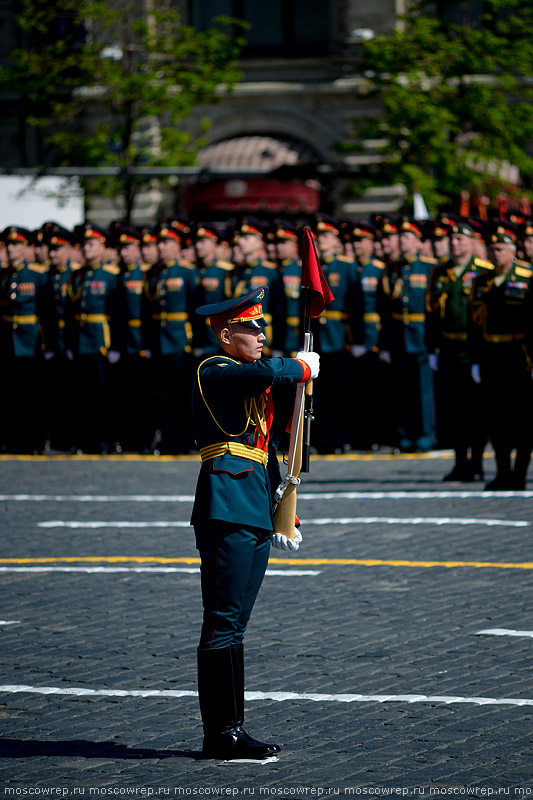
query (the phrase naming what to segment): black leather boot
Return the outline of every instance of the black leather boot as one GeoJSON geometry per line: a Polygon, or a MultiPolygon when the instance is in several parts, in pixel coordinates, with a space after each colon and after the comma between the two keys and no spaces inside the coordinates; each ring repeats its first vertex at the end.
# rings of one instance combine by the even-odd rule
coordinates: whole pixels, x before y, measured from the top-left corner
{"type": "Polygon", "coordinates": [[[234,645],[223,648],[198,649],[198,687],[200,707],[204,728],[204,736],[202,753],[204,758],[231,759],[260,759],[274,755],[280,751],[279,745],[260,742],[252,738],[242,727],[244,719],[244,684],[243,651],[242,645],[234,645]]]}

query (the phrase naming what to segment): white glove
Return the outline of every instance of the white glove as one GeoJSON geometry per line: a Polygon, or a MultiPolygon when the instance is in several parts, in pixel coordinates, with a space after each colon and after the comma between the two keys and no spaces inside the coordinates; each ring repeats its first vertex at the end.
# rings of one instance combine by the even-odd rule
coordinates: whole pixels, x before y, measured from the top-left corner
{"type": "Polygon", "coordinates": [[[389,352],[383,350],[378,353],[378,359],[384,362],[384,363],[391,364],[391,357],[389,352]]]}
{"type": "Polygon", "coordinates": [[[476,384],[481,384],[480,365],[478,364],[472,364],[471,369],[471,376],[473,380],[476,384]]]}
{"type": "Polygon", "coordinates": [[[358,358],[366,354],[367,353],[367,349],[365,346],[361,345],[352,345],[351,348],[352,355],[356,358],[358,358]]]}
{"type": "Polygon", "coordinates": [[[107,358],[110,364],[115,364],[119,361],[121,357],[121,353],[117,351],[110,350],[108,353],[107,358]]]}
{"type": "Polygon", "coordinates": [[[51,360],[55,355],[55,353],[51,351],[45,351],[44,356],[44,360],[47,361],[51,360]]]}
{"type": "Polygon", "coordinates": [[[306,363],[310,367],[311,371],[311,378],[313,379],[317,377],[319,373],[320,367],[320,356],[318,353],[311,351],[307,352],[299,351],[296,356],[297,359],[306,363]]]}
{"type": "Polygon", "coordinates": [[[429,363],[430,367],[434,372],[438,372],[439,368],[439,358],[437,354],[429,354],[429,363]]]}
{"type": "Polygon", "coordinates": [[[295,528],[294,539],[290,539],[280,533],[274,533],[271,537],[271,542],[273,547],[286,551],[298,551],[302,539],[302,535],[299,530],[295,528]]]}
{"type": "Polygon", "coordinates": [[[67,350],[66,353],[67,358],[70,362],[71,361],[75,358],[74,357],[72,350],[67,350]]]}

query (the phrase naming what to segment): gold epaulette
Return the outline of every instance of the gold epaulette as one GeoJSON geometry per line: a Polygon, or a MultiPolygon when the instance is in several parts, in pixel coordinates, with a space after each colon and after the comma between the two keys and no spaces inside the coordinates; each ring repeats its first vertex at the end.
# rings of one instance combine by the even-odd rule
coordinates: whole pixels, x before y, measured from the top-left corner
{"type": "Polygon", "coordinates": [[[264,266],[270,269],[277,269],[278,267],[277,263],[269,260],[266,260],[261,262],[262,266],[264,266]]]}
{"type": "Polygon", "coordinates": [[[339,261],[350,263],[354,263],[353,259],[348,256],[347,256],[341,254],[337,254],[335,258],[339,261]]]}
{"type": "Polygon", "coordinates": [[[521,266],[516,266],[515,270],[515,274],[521,277],[529,278],[532,276],[533,272],[532,268],[529,266],[525,267],[521,266]]]}
{"type": "Polygon", "coordinates": [[[68,265],[71,271],[76,271],[82,268],[82,264],[79,262],[70,262],[69,265],[68,265]]]}
{"type": "Polygon", "coordinates": [[[187,260],[183,259],[178,261],[178,265],[184,267],[188,269],[195,269],[195,265],[191,262],[187,260]]]}
{"type": "Polygon", "coordinates": [[[107,272],[114,275],[118,275],[120,274],[120,270],[119,266],[114,263],[110,262],[102,264],[102,269],[107,272]]]}
{"type": "Polygon", "coordinates": [[[151,268],[152,265],[146,263],[142,263],[141,266],[141,271],[144,272],[148,272],[151,268]]]}
{"type": "Polygon", "coordinates": [[[374,259],[372,263],[373,263],[373,265],[380,269],[384,269],[386,265],[385,266],[385,262],[382,261],[377,259],[374,259]]]}
{"type": "Polygon", "coordinates": [[[216,263],[216,267],[218,267],[226,271],[231,271],[234,269],[234,265],[230,262],[226,261],[217,261],[216,263]]]}
{"type": "Polygon", "coordinates": [[[521,267],[523,267],[527,269],[533,269],[533,265],[531,262],[521,259],[515,259],[515,263],[516,263],[521,267]]]}
{"type": "Polygon", "coordinates": [[[475,257],[474,260],[475,265],[481,267],[485,269],[493,270],[495,268],[494,267],[493,263],[485,259],[483,259],[479,257],[475,257]]]}
{"type": "Polygon", "coordinates": [[[27,265],[30,270],[41,274],[46,274],[49,270],[50,269],[46,266],[42,265],[35,262],[31,262],[27,264],[27,265]]]}
{"type": "Polygon", "coordinates": [[[431,265],[439,265],[443,263],[438,259],[427,256],[423,257],[425,258],[419,258],[420,263],[425,263],[431,265]]]}

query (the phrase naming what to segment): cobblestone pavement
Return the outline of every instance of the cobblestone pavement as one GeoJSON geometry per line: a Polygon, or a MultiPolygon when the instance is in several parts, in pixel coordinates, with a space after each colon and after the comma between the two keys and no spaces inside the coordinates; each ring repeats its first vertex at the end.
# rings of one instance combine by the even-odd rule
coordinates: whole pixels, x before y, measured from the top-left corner
{"type": "MultiPolygon", "coordinates": [[[[531,492],[491,496],[478,484],[441,483],[452,462],[441,453],[432,458],[393,457],[316,459],[301,485],[299,507],[305,541],[297,555],[275,551],[247,633],[247,727],[253,735],[282,744],[280,759],[269,763],[225,763],[199,759],[201,728],[195,682],[196,649],[201,617],[197,554],[188,522],[198,465],[196,459],[0,459],[2,543],[0,567],[0,749],[0,796],[199,796],[314,797],[396,795],[414,797],[452,795],[529,797],[533,792],[533,660],[531,492]]],[[[488,479],[495,473],[492,458],[485,460],[488,479]]]]}

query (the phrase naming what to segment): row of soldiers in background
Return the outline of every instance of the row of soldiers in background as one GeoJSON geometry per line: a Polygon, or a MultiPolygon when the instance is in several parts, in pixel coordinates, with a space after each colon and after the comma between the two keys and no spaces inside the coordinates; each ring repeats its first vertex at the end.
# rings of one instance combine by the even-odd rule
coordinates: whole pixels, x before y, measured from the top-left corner
{"type": "MultiPolygon", "coordinates": [[[[35,233],[12,225],[4,230],[0,294],[0,357],[5,389],[0,437],[7,452],[37,452],[47,448],[82,452],[139,451],[175,454],[191,451],[190,388],[195,365],[217,349],[208,326],[193,313],[197,306],[247,294],[262,286],[270,287],[264,306],[269,323],[268,355],[292,355],[300,348],[300,229],[283,220],[272,228],[248,217],[226,231],[209,224],[194,227],[179,219],[141,230],[118,224],[107,231],[88,222],[71,232],[51,222],[35,233]]],[[[482,455],[489,436],[495,449],[499,473],[491,488],[523,488],[531,449],[528,407],[531,389],[529,309],[533,253],[533,226],[525,219],[520,229],[509,220],[495,220],[491,226],[445,214],[430,223],[408,218],[342,223],[322,215],[307,223],[314,232],[322,267],[335,298],[314,323],[315,348],[322,356],[321,380],[316,384],[313,440],[319,452],[374,449],[386,443],[404,452],[427,451],[436,445],[455,449],[456,465],[446,479],[467,481],[483,479],[482,455]],[[517,447],[515,466],[511,468],[511,451],[517,447]]],[[[278,397],[290,410],[290,398],[278,397]]]]}

